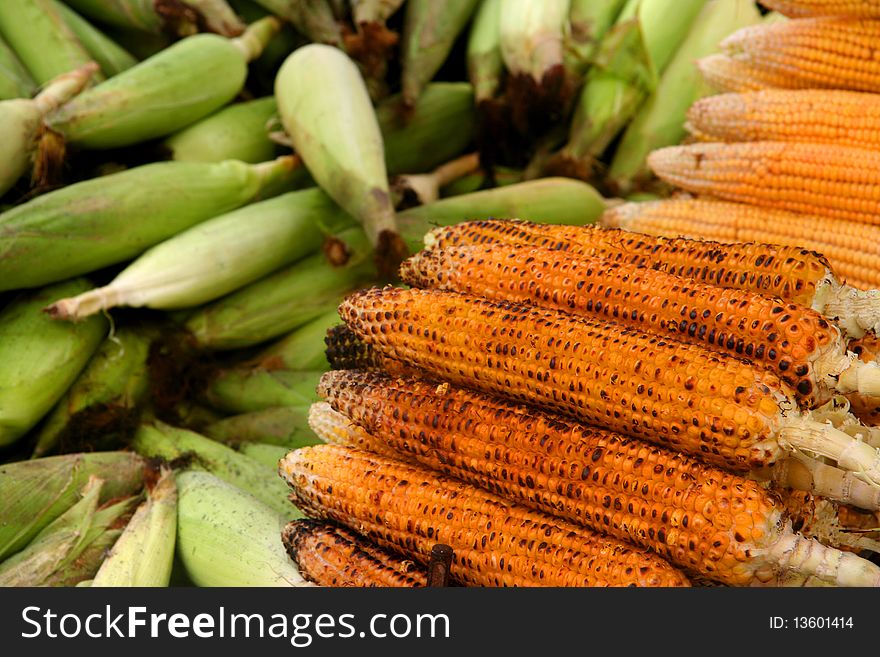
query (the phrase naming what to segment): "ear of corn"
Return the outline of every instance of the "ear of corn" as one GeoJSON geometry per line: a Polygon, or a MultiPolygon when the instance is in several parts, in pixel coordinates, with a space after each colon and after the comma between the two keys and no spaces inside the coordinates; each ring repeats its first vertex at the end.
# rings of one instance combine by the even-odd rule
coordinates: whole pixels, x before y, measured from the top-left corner
{"type": "Polygon", "coordinates": [[[427,83],[431,81],[446,59],[456,39],[470,19],[479,4],[476,0],[448,0],[440,3],[429,0],[409,0],[406,5],[404,26],[401,44],[402,76],[402,88],[403,100],[406,105],[414,106],[427,83]]]}
{"type": "Polygon", "coordinates": [[[880,153],[862,148],[825,144],[759,141],[747,143],[706,143],[667,147],[653,152],[648,159],[649,166],[663,180],[691,192],[711,195],[723,200],[743,202],[763,207],[813,214],[876,225],[880,224],[880,198],[876,195],[880,178],[880,153]]]}
{"type": "Polygon", "coordinates": [[[768,8],[773,9],[789,17],[796,18],[815,16],[848,16],[866,18],[880,18],[880,5],[874,0],[761,0],[761,4],[768,8]]]}
{"type": "Polygon", "coordinates": [[[0,100],[6,100],[31,97],[36,89],[37,85],[17,56],[1,37],[0,39],[0,100]]]}
{"type": "Polygon", "coordinates": [[[318,250],[323,239],[322,230],[334,232],[352,223],[319,189],[308,189],[250,205],[203,222],[151,248],[126,268],[109,284],[78,296],[56,302],[49,310],[57,318],[77,320],[116,306],[143,306],[159,309],[172,309],[194,307],[217,299],[318,250]]]}
{"type": "Polygon", "coordinates": [[[74,585],[78,580],[92,579],[100,564],[100,555],[91,554],[87,564],[82,563],[85,552],[97,541],[103,549],[110,548],[122,531],[113,525],[132,508],[136,498],[129,498],[99,506],[103,481],[93,476],[82,489],[82,498],[37,534],[26,548],[5,560],[0,566],[0,586],[18,586],[74,585]],[[87,566],[85,572],[80,569],[83,565],[87,566]],[[98,556],[97,563],[93,556],[98,556]]]}
{"type": "Polygon", "coordinates": [[[327,368],[328,363],[324,348],[324,337],[328,329],[338,324],[339,320],[338,313],[333,309],[290,333],[261,351],[252,360],[265,369],[280,368],[292,370],[318,370],[327,368]]]}
{"type": "Polygon", "coordinates": [[[173,473],[166,469],[148,493],[147,500],[140,505],[94,576],[91,587],[165,587],[169,585],[174,553],[177,519],[177,489],[173,473]]]}
{"type": "MultiPolygon", "coordinates": [[[[59,76],[89,63],[92,58],[65,21],[52,0],[18,0],[14,2],[0,2],[0,34],[13,50],[37,83],[42,85],[59,76]]],[[[103,76],[96,72],[95,81],[101,81],[103,76]]]]}
{"type": "Polygon", "coordinates": [[[99,64],[105,77],[111,77],[136,65],[138,60],[65,4],[58,0],[53,0],[52,5],[83,46],[92,59],[99,64]]]}
{"type": "Polygon", "coordinates": [[[749,0],[712,0],[703,7],[690,30],[665,69],[654,92],[638,110],[623,135],[622,140],[616,148],[608,176],[625,190],[631,181],[643,180],[650,174],[645,161],[649,152],[661,147],[679,143],[685,135],[682,125],[689,106],[708,91],[705,84],[700,82],[694,68],[694,61],[715,51],[720,40],[738,28],[757,23],[761,18],[754,3],[749,0]]]}
{"type": "Polygon", "coordinates": [[[12,444],[38,423],[76,379],[107,333],[108,323],[104,317],[95,317],[79,324],[64,324],[52,321],[42,310],[48,304],[62,296],[83,291],[89,287],[87,281],[76,279],[45,288],[22,297],[7,305],[0,314],[0,418],[0,447],[12,444]]]}
{"type": "Polygon", "coordinates": [[[318,441],[308,424],[309,403],[303,403],[290,406],[270,407],[260,410],[227,417],[209,425],[203,430],[204,434],[214,439],[228,444],[239,445],[246,442],[276,445],[289,449],[318,443],[318,441]]]}
{"type": "Polygon", "coordinates": [[[48,126],[63,137],[67,143],[91,149],[117,148],[167,135],[208,115],[233,99],[240,91],[247,75],[247,63],[258,56],[264,46],[281,27],[276,19],[269,17],[251,25],[241,37],[230,39],[211,34],[201,34],[186,38],[80,96],[76,101],[67,104],[47,119],[48,126]]]}
{"type": "Polygon", "coordinates": [[[123,444],[137,421],[141,405],[148,393],[149,383],[147,359],[152,337],[151,332],[123,327],[106,338],[78,377],[40,426],[37,434],[33,457],[40,457],[54,450],[60,444],[63,451],[77,451],[81,449],[104,449],[123,444]]]}
{"type": "Polygon", "coordinates": [[[880,38],[880,22],[837,17],[821,18],[809,18],[748,27],[738,31],[723,41],[720,47],[724,53],[766,73],[782,88],[828,88],[875,92],[880,91],[880,64],[872,54],[872,47],[880,38]]]}
{"type": "Polygon", "coordinates": [[[526,508],[453,479],[440,476],[427,469],[344,447],[325,445],[294,450],[281,462],[280,471],[293,490],[292,499],[312,517],[342,523],[385,548],[397,550],[421,564],[427,564],[433,544],[448,544],[454,551],[451,574],[456,581],[478,586],[688,586],[685,576],[655,555],[526,508]]]}
{"type": "Polygon", "coordinates": [[[178,510],[178,531],[176,553],[188,576],[197,586],[309,586],[285,552],[280,536],[287,519],[251,495],[207,473],[199,472],[183,472],[176,476],[179,495],[178,510]]]}
{"type": "Polygon", "coordinates": [[[614,23],[626,3],[626,0],[571,0],[570,4],[564,56],[568,68],[579,74],[585,73],[592,64],[594,56],[599,47],[604,36],[614,23]]]}
{"type": "MultiPolygon", "coordinates": [[[[173,26],[167,25],[156,9],[154,0],[63,0],[80,14],[99,22],[122,28],[157,34],[173,26]]],[[[175,16],[178,23],[182,19],[191,19],[195,17],[175,16]]],[[[193,34],[196,30],[194,25],[189,25],[189,32],[193,34]]]]}
{"type": "Polygon", "coordinates": [[[733,58],[721,53],[717,53],[704,57],[696,62],[697,68],[708,86],[719,92],[744,92],[775,88],[786,88],[785,84],[776,76],[771,73],[758,68],[746,62],[733,58]]]}
{"type": "MultiPolygon", "coordinates": [[[[784,572],[776,562],[779,551],[775,544],[799,544],[805,538],[794,535],[776,498],[758,484],[669,451],[598,429],[588,428],[520,406],[448,386],[442,388],[413,379],[395,380],[381,374],[331,371],[322,380],[321,391],[330,403],[378,440],[408,458],[531,507],[656,551],[675,565],[733,586],[771,581],[784,572]]],[[[820,565],[809,561],[795,566],[803,574],[829,578],[835,584],[837,574],[824,572],[839,555],[829,550],[820,565]]],[[[860,563],[867,583],[875,582],[880,570],[860,563]]]]}
{"type": "Polygon", "coordinates": [[[290,21],[297,31],[313,42],[331,44],[338,47],[342,47],[342,35],[340,26],[334,17],[332,8],[326,0],[253,0],[273,14],[290,21]]]}
{"type": "Polygon", "coordinates": [[[206,401],[214,408],[230,413],[250,413],[274,407],[298,407],[316,400],[315,388],[323,370],[309,371],[269,370],[240,368],[223,371],[209,384],[205,394],[206,401]]]}
{"type": "Polygon", "coordinates": [[[425,570],[411,561],[378,547],[343,528],[332,524],[303,519],[288,523],[282,533],[282,540],[288,552],[306,578],[320,586],[347,587],[423,587],[427,585],[425,570]]]}
{"type": "Polygon", "coordinates": [[[210,349],[233,349],[257,344],[284,334],[332,310],[345,293],[375,279],[374,255],[369,242],[360,228],[351,228],[339,234],[337,239],[344,247],[343,265],[334,265],[321,253],[315,254],[246,286],[196,311],[186,322],[186,327],[193,335],[200,346],[210,349]]]}
{"type": "MultiPolygon", "coordinates": [[[[317,402],[312,404],[309,413],[309,425],[317,436],[325,443],[358,449],[400,460],[411,460],[404,454],[397,451],[383,440],[379,434],[373,435],[359,426],[342,413],[334,410],[328,402],[317,402]]],[[[327,379],[322,376],[322,386],[327,379]]]]}
{"type": "Polygon", "coordinates": [[[468,77],[473,87],[475,100],[477,103],[494,97],[500,86],[504,68],[504,64],[501,52],[500,33],[500,23],[502,0],[485,0],[477,8],[473,23],[469,31],[467,47],[467,63],[468,77]]]}
{"type": "Polygon", "coordinates": [[[231,160],[215,164],[163,162],[150,164],[67,186],[40,196],[17,206],[0,215],[3,234],[0,238],[0,290],[33,287],[89,272],[137,256],[149,247],[200,222],[241,206],[264,194],[266,189],[287,176],[295,163],[294,158],[281,158],[254,166],[231,160]]]}
{"type": "Polygon", "coordinates": [[[23,548],[42,530],[72,506],[79,497],[82,488],[92,476],[105,481],[101,491],[100,502],[132,495],[142,487],[145,462],[138,455],[127,452],[98,452],[65,455],[4,464],[0,468],[0,497],[5,501],[0,510],[0,561],[23,548]]]}
{"type": "Polygon", "coordinates": [[[44,117],[58,107],[82,91],[97,70],[97,65],[92,62],[51,80],[34,99],[25,98],[0,101],[0,197],[7,192],[29,169],[38,143],[44,117]]]}
{"type": "Polygon", "coordinates": [[[194,432],[159,423],[142,425],[133,440],[132,448],[143,456],[151,458],[162,458],[168,461],[181,460],[188,463],[190,468],[207,471],[225,481],[249,493],[277,512],[282,514],[291,510],[283,484],[262,464],[226,446],[194,432]]]}
{"type": "Polygon", "coordinates": [[[238,444],[237,450],[249,458],[265,466],[273,468],[277,468],[278,462],[291,450],[288,447],[258,442],[245,441],[238,444]]]}

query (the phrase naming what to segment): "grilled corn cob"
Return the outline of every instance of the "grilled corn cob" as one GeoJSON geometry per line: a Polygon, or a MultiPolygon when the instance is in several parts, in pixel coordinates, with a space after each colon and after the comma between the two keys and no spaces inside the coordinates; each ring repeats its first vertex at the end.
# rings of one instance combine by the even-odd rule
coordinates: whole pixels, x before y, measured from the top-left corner
{"type": "Polygon", "coordinates": [[[774,372],[795,391],[799,404],[811,408],[827,401],[833,394],[858,392],[874,397],[880,404],[880,367],[852,360],[840,330],[819,313],[804,306],[747,291],[719,288],[629,263],[611,263],[600,257],[579,257],[540,247],[511,245],[501,249],[492,245],[432,248],[421,251],[401,264],[401,280],[411,286],[456,292],[498,300],[537,305],[624,324],[644,331],[703,346],[736,357],[745,357],[774,372]]]}
{"type": "Polygon", "coordinates": [[[848,16],[866,18],[880,18],[880,4],[875,0],[760,0],[762,5],[770,9],[777,11],[786,16],[797,18],[813,16],[848,16]]]}
{"type": "Polygon", "coordinates": [[[290,556],[297,564],[302,576],[320,586],[345,587],[423,587],[427,585],[425,570],[413,562],[376,546],[342,527],[308,519],[303,519],[290,522],[282,532],[282,540],[290,556]]]}
{"type": "Polygon", "coordinates": [[[561,312],[443,292],[387,288],[360,291],[344,299],[339,314],[360,338],[384,354],[421,368],[441,379],[524,402],[538,404],[634,437],[649,440],[699,457],[712,464],[739,471],[770,465],[792,449],[808,450],[836,460],[839,466],[880,484],[880,451],[829,425],[822,424],[799,412],[793,393],[774,375],[751,363],[611,323],[589,320],[561,312]]]}
{"type": "Polygon", "coordinates": [[[380,370],[393,375],[405,376],[410,375],[420,375],[424,376],[424,372],[381,354],[376,349],[360,340],[350,328],[343,323],[328,330],[325,339],[325,354],[331,369],[357,369],[380,370]]]}
{"type": "Polygon", "coordinates": [[[704,81],[711,87],[720,92],[743,92],[774,88],[786,88],[776,76],[771,73],[758,68],[750,64],[720,53],[716,53],[699,59],[696,63],[697,68],[704,81]]]}
{"type": "MultiPolygon", "coordinates": [[[[651,549],[678,566],[730,585],[745,585],[771,581],[788,568],[809,575],[826,575],[824,563],[780,564],[785,554],[806,539],[793,533],[776,498],[755,482],[702,464],[685,456],[599,429],[593,429],[452,386],[442,388],[413,379],[403,380],[373,373],[337,371],[325,374],[319,390],[332,406],[378,440],[408,458],[531,507],[651,549]]],[[[842,570],[829,576],[830,584],[880,584],[880,568],[852,559],[853,574],[842,570]]],[[[832,551],[822,561],[831,564],[839,555],[832,551]]],[[[809,547],[822,552],[819,544],[809,547]]]]}
{"type": "Polygon", "coordinates": [[[744,202],[768,208],[815,214],[880,226],[880,153],[865,148],[820,144],[761,141],[746,143],[705,143],[668,147],[651,152],[648,164],[662,180],[691,192],[711,195],[724,200],[744,202]]]}
{"type": "Polygon", "coordinates": [[[827,17],[823,18],[810,18],[752,26],[741,29],[721,42],[721,50],[733,58],[746,63],[771,75],[776,86],[784,88],[831,88],[875,92],[880,91],[880,62],[874,54],[874,48],[880,37],[880,22],[850,18],[827,17]]]}
{"type": "Polygon", "coordinates": [[[685,576],[656,555],[528,509],[464,483],[438,475],[428,469],[346,447],[323,445],[291,451],[280,464],[280,472],[294,491],[291,500],[313,518],[338,521],[385,548],[396,550],[425,566],[434,543],[448,544],[454,551],[451,576],[462,583],[480,586],[688,586],[685,576]]]}
{"type": "Polygon", "coordinates": [[[308,422],[315,434],[324,442],[330,444],[350,447],[394,458],[406,460],[406,458],[384,442],[381,438],[375,437],[355,424],[345,415],[335,410],[326,402],[316,402],[310,406],[308,422]]]}

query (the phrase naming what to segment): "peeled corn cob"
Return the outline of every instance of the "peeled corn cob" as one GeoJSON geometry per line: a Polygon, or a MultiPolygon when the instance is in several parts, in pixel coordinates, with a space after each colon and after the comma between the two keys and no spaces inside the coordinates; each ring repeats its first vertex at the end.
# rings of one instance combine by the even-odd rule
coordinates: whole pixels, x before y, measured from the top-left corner
{"type": "Polygon", "coordinates": [[[880,148],[880,95],[837,90],[809,89],[805,90],[764,90],[755,92],[722,94],[700,99],[688,109],[686,127],[693,136],[703,141],[745,142],[750,141],[793,141],[834,144],[873,149],[880,148]]]}
{"type": "Polygon", "coordinates": [[[688,586],[685,576],[656,555],[528,509],[464,483],[438,475],[429,470],[351,448],[323,445],[294,450],[280,463],[280,473],[293,489],[292,501],[314,518],[339,522],[386,548],[396,550],[425,566],[434,543],[448,544],[454,551],[451,575],[460,582],[480,586],[688,586]]]}
{"type": "MultiPolygon", "coordinates": [[[[333,409],[328,402],[317,402],[311,405],[309,412],[309,425],[318,437],[324,442],[328,444],[350,447],[401,460],[406,460],[405,456],[399,453],[380,438],[369,433],[353,422],[345,415],[333,409]]],[[[322,386],[326,379],[322,376],[322,386]]]]}
{"type": "Polygon", "coordinates": [[[444,292],[389,288],[360,291],[344,299],[339,313],[358,336],[384,354],[420,368],[443,380],[570,414],[575,418],[692,454],[714,465],[741,472],[773,463],[793,448],[811,451],[836,460],[841,468],[859,473],[867,479],[880,484],[880,451],[833,427],[812,420],[808,414],[799,412],[792,392],[775,375],[745,361],[614,324],[576,317],[560,312],[444,292]]]}
{"type": "Polygon", "coordinates": [[[749,63],[718,53],[701,58],[697,61],[696,66],[706,83],[711,87],[720,92],[745,92],[773,88],[805,88],[806,84],[800,86],[793,84],[789,87],[783,84],[781,80],[771,73],[758,68],[749,63]]]}
{"type": "Polygon", "coordinates": [[[760,0],[762,5],[790,17],[795,18],[814,16],[848,16],[866,18],[880,18],[880,4],[875,0],[760,0]]]}
{"type": "Polygon", "coordinates": [[[777,86],[784,88],[831,88],[875,92],[880,91],[880,62],[874,54],[874,48],[880,37],[880,22],[850,18],[826,17],[822,18],[808,18],[743,28],[721,42],[721,50],[733,58],[747,63],[771,75],[777,86]]]}
{"type": "Polygon", "coordinates": [[[425,570],[413,562],[376,546],[342,527],[307,519],[290,522],[282,531],[282,540],[290,556],[297,564],[302,576],[320,586],[345,587],[423,587],[427,585],[425,570]]]}
{"type": "Polygon", "coordinates": [[[401,265],[401,281],[412,286],[455,292],[497,300],[537,305],[621,324],[737,357],[744,357],[774,372],[782,381],[791,386],[800,405],[810,408],[825,402],[834,394],[857,392],[872,396],[880,403],[880,366],[854,361],[838,328],[817,312],[806,307],[748,291],[719,288],[633,264],[611,263],[600,257],[580,257],[540,247],[510,245],[501,250],[495,245],[430,248],[417,253],[401,265]]]}
{"type": "Polygon", "coordinates": [[[357,372],[327,372],[319,389],[332,406],[388,447],[424,465],[542,511],[653,550],[674,564],[727,584],[746,585],[772,581],[786,569],[827,578],[831,584],[880,585],[880,568],[853,557],[838,572],[825,572],[826,565],[835,564],[840,555],[831,550],[816,561],[783,563],[788,552],[798,553],[802,542],[811,543],[806,551],[822,554],[827,548],[794,533],[777,499],[756,483],[700,463],[682,455],[599,429],[589,428],[476,393],[448,386],[442,388],[413,379],[396,380],[380,374],[357,372]]]}

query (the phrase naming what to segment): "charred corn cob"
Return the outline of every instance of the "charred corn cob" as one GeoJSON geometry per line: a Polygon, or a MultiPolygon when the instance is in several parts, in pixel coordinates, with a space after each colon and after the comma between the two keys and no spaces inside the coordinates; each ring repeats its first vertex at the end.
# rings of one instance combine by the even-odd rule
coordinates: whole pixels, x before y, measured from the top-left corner
{"type": "Polygon", "coordinates": [[[358,338],[352,330],[344,323],[328,329],[325,339],[325,354],[331,369],[364,369],[371,370],[378,369],[394,375],[416,374],[418,370],[385,356],[358,338]]]}
{"type": "Polygon", "coordinates": [[[577,317],[558,311],[487,300],[454,293],[390,288],[359,291],[343,300],[339,314],[360,338],[375,347],[379,352],[418,367],[443,380],[565,413],[581,420],[677,449],[719,466],[740,471],[771,464],[792,449],[803,449],[835,459],[839,466],[880,483],[880,451],[798,411],[793,392],[773,374],[749,362],[615,324],[577,317]]]}
{"type": "Polygon", "coordinates": [[[405,458],[382,440],[365,431],[340,412],[336,411],[326,402],[317,402],[311,405],[309,412],[309,425],[317,436],[326,443],[330,444],[350,447],[363,450],[397,459],[405,458]]]}
{"type": "Polygon", "coordinates": [[[819,313],[807,307],[747,291],[720,288],[629,263],[611,263],[600,257],[579,257],[541,247],[510,245],[502,249],[492,245],[431,248],[421,251],[401,264],[401,281],[415,287],[449,291],[517,303],[532,304],[627,325],[643,331],[702,346],[736,357],[745,357],[772,371],[795,391],[799,404],[811,408],[827,401],[833,394],[858,392],[872,396],[880,403],[880,367],[856,361],[847,352],[847,345],[839,329],[819,313]]]}
{"type": "MultiPolygon", "coordinates": [[[[781,556],[806,539],[793,533],[776,498],[755,482],[699,463],[682,455],[599,429],[593,429],[462,389],[435,386],[413,379],[401,380],[374,373],[339,371],[326,373],[319,389],[332,406],[388,447],[431,468],[545,512],[653,550],[676,565],[728,584],[743,585],[772,581],[786,569],[822,576],[824,567],[813,563],[780,565],[781,556]]],[[[855,580],[843,571],[830,576],[831,583],[880,583],[880,569],[854,560],[855,580]]],[[[827,557],[829,564],[838,556],[832,551],[827,557]]]]}
{"type": "Polygon", "coordinates": [[[880,226],[880,153],[864,148],[822,144],[761,141],[746,143],[704,143],[662,148],[651,153],[647,161],[654,173],[667,182],[692,192],[711,195],[723,200],[743,202],[769,208],[814,214],[880,226]]]}
{"type": "Polygon", "coordinates": [[[719,94],[697,100],[688,110],[686,128],[697,138],[703,141],[746,142],[757,141],[793,141],[834,144],[873,149],[880,147],[880,95],[838,90],[806,89],[802,90],[765,90],[752,92],[719,94]]]}
{"type": "Polygon", "coordinates": [[[311,517],[338,522],[364,535],[382,547],[399,551],[424,566],[435,543],[448,544],[454,551],[451,575],[460,582],[478,586],[687,586],[686,576],[655,555],[521,506],[456,480],[438,475],[424,467],[410,465],[364,451],[332,445],[306,447],[289,453],[280,463],[280,473],[294,490],[291,499],[311,517]]]}
{"type": "Polygon", "coordinates": [[[423,587],[427,585],[425,570],[413,562],[376,546],[344,528],[332,524],[305,519],[290,522],[282,532],[282,540],[290,556],[297,564],[302,575],[308,580],[320,586],[345,587],[423,587]]]}
{"type": "MultiPolygon", "coordinates": [[[[760,69],[750,64],[720,53],[716,53],[699,59],[696,64],[700,74],[709,86],[720,92],[742,92],[773,88],[799,88],[796,84],[791,87],[785,87],[776,76],[769,72],[760,69]]],[[[804,84],[800,88],[808,86],[804,84]]]]}
{"type": "Polygon", "coordinates": [[[786,16],[797,18],[813,16],[848,16],[866,18],[880,18],[880,3],[875,0],[761,0],[761,4],[770,9],[777,11],[786,16]]]}
{"type": "Polygon", "coordinates": [[[731,56],[771,75],[776,86],[786,88],[828,88],[875,92],[880,91],[880,62],[874,54],[874,49],[880,37],[880,21],[833,17],[802,19],[747,27],[741,29],[721,42],[721,50],[731,56]]]}

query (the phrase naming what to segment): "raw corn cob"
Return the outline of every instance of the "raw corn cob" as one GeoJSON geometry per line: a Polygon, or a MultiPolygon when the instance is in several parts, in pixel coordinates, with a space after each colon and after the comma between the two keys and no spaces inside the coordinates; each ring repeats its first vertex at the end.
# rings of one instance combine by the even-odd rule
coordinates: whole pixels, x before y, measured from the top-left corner
{"type": "Polygon", "coordinates": [[[703,143],[662,148],[651,153],[647,161],[655,174],[666,182],[694,193],[710,195],[723,200],[749,203],[762,207],[824,216],[880,226],[880,153],[864,148],[812,143],[760,141],[745,143],[703,143]]]}
{"type": "Polygon", "coordinates": [[[312,586],[301,575],[286,553],[280,538],[282,530],[289,518],[295,517],[292,506],[288,503],[289,514],[285,517],[249,494],[208,473],[187,471],[176,475],[179,496],[178,505],[178,529],[176,553],[188,577],[198,586],[258,586],[287,587],[312,586]]]}
{"type": "Polygon", "coordinates": [[[105,77],[111,77],[136,65],[139,61],[124,49],[65,4],[58,0],[53,0],[52,5],[60,15],[94,61],[100,65],[100,69],[105,77]]]}
{"type": "Polygon", "coordinates": [[[834,144],[872,149],[880,148],[880,95],[838,90],[806,89],[802,90],[766,90],[751,92],[721,94],[697,100],[688,110],[686,128],[694,137],[702,141],[749,142],[754,141],[795,141],[834,144]]]}
{"type": "Polygon", "coordinates": [[[710,464],[740,472],[771,464],[793,449],[807,450],[834,459],[841,468],[859,473],[868,480],[880,483],[880,451],[799,411],[792,391],[773,374],[751,363],[616,324],[591,320],[560,312],[446,292],[390,288],[364,290],[347,297],[340,306],[340,315],[359,337],[382,353],[425,370],[431,375],[447,381],[571,415],[577,419],[692,454],[710,464]]]}
{"type": "Polygon", "coordinates": [[[322,445],[291,451],[280,464],[280,473],[293,490],[292,500],[311,517],[341,523],[387,549],[397,550],[419,564],[426,565],[433,544],[442,543],[454,548],[451,576],[458,582],[480,586],[688,586],[686,577],[656,555],[523,507],[459,481],[435,474],[432,470],[345,447],[322,445]]]}
{"type": "MultiPolygon", "coordinates": [[[[603,214],[601,223],[605,226],[649,235],[710,240],[721,242],[755,242],[807,249],[823,254],[841,280],[837,284],[844,284],[864,290],[880,289],[880,227],[842,220],[826,218],[816,214],[803,214],[757,207],[753,205],[698,198],[672,198],[665,200],[623,204],[609,209],[603,214]]],[[[804,297],[801,302],[810,301],[815,309],[821,294],[813,291],[811,299],[804,297]]]]}
{"type": "Polygon", "coordinates": [[[265,195],[288,176],[295,165],[295,158],[286,157],[256,165],[250,165],[231,160],[216,164],[159,162],[73,184],[36,197],[0,214],[0,290],[35,287],[93,271],[137,256],[149,247],[207,219],[223,214],[265,195]]]}
{"type": "Polygon", "coordinates": [[[376,546],[344,528],[332,524],[306,519],[293,521],[286,525],[282,533],[282,540],[291,558],[297,564],[302,576],[320,586],[345,587],[425,587],[427,583],[425,570],[412,561],[376,546]]]}
{"type": "Polygon", "coordinates": [[[775,88],[786,88],[777,77],[770,72],[758,68],[748,63],[728,56],[721,53],[716,53],[700,59],[696,64],[698,71],[709,87],[721,92],[744,92],[775,88]]]}
{"type": "Polygon", "coordinates": [[[812,408],[828,401],[834,394],[858,392],[874,397],[880,404],[880,367],[854,360],[839,329],[819,313],[807,307],[747,291],[720,288],[630,263],[610,263],[605,258],[576,256],[542,247],[510,245],[502,249],[494,245],[432,248],[421,251],[403,263],[400,270],[401,281],[414,287],[442,290],[503,301],[547,307],[600,320],[611,321],[654,334],[697,345],[735,357],[743,357],[770,370],[791,387],[801,407],[812,408]]]}
{"type": "Polygon", "coordinates": [[[849,562],[837,571],[825,572],[826,565],[835,564],[840,555],[831,550],[814,561],[798,564],[787,560],[788,553],[823,553],[826,548],[794,533],[777,499],[756,483],[678,454],[606,431],[583,426],[524,407],[451,386],[443,388],[414,379],[395,379],[381,374],[358,372],[329,372],[322,380],[320,391],[333,407],[388,447],[431,468],[542,511],[650,549],[682,568],[733,586],[771,582],[788,569],[828,578],[831,584],[880,585],[880,569],[860,559],[843,559],[849,562]]]}
{"type": "Polygon", "coordinates": [[[721,42],[721,51],[733,58],[746,63],[770,75],[776,86],[784,88],[828,88],[875,92],[880,91],[880,63],[873,54],[873,48],[880,37],[880,22],[843,17],[826,17],[822,18],[809,18],[745,27],[721,42]]]}
{"type": "MultiPolygon", "coordinates": [[[[333,409],[328,402],[316,402],[310,406],[308,421],[316,436],[321,439],[324,443],[354,448],[402,460],[411,460],[387,444],[384,440],[369,433],[353,422],[345,415],[333,409]]],[[[322,377],[322,387],[326,379],[322,377]]]]}
{"type": "Polygon", "coordinates": [[[0,39],[0,100],[6,100],[31,97],[36,89],[37,85],[17,56],[1,37],[0,39]]]}
{"type": "Polygon", "coordinates": [[[772,9],[792,18],[799,18],[813,16],[848,16],[864,18],[880,18],[880,4],[875,0],[760,0],[761,4],[767,8],[772,9]]]}

